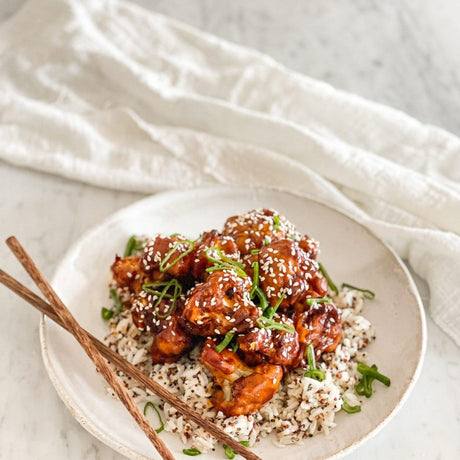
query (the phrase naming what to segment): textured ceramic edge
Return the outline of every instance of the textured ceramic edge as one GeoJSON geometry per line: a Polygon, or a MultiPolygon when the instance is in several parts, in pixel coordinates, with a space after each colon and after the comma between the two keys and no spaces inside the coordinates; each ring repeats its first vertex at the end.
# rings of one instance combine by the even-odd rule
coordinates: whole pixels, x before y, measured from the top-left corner
{"type": "MultiPolygon", "coordinates": [[[[342,211],[311,198],[306,197],[305,200],[312,201],[322,206],[332,210],[361,227],[370,235],[387,249],[401,268],[406,276],[409,288],[418,306],[418,311],[421,327],[421,341],[417,365],[406,387],[402,396],[391,412],[374,428],[363,436],[332,456],[324,457],[324,460],[333,460],[341,458],[357,448],[367,440],[375,436],[396,414],[408,398],[420,374],[426,349],[426,320],[422,301],[414,282],[407,268],[395,251],[381,239],[359,222],[342,211]]],[[[82,427],[102,442],[130,459],[137,460],[151,460],[151,459],[127,447],[97,428],[79,407],[72,400],[59,380],[49,357],[48,350],[45,338],[46,326],[44,315],[41,316],[39,332],[43,361],[51,381],[61,399],[74,417],[82,427]]],[[[67,263],[75,249],[83,243],[97,227],[102,226],[115,219],[128,208],[145,201],[160,201],[166,196],[183,193],[185,190],[178,190],[161,193],[141,199],[107,217],[101,223],[85,232],[68,250],[55,271],[55,275],[60,271],[61,267],[67,263]]],[[[196,192],[208,190],[222,191],[241,188],[239,187],[221,186],[219,187],[205,187],[191,190],[187,192],[196,192]]],[[[273,188],[266,187],[267,190],[289,194],[299,197],[299,195],[273,188]]],[[[258,189],[255,187],[244,187],[248,189],[258,189]]],[[[54,284],[54,276],[50,284],[54,284]]]]}

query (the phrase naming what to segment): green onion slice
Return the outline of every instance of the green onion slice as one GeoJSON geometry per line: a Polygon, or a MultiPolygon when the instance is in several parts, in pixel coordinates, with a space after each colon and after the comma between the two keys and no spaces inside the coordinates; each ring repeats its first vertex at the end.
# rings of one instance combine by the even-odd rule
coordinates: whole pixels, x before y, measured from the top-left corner
{"type": "Polygon", "coordinates": [[[189,254],[194,250],[195,242],[187,239],[182,239],[184,240],[177,241],[170,250],[166,253],[165,257],[161,261],[159,267],[160,272],[166,272],[183,258],[189,254]],[[177,258],[167,264],[169,260],[174,252],[182,243],[187,243],[189,246],[187,250],[179,255],[177,258]]]}
{"type": "Polygon", "coordinates": [[[148,408],[151,407],[156,413],[160,422],[160,427],[154,430],[158,433],[161,433],[164,429],[164,424],[163,422],[159,411],[155,404],[151,402],[147,402],[145,405],[143,410],[144,416],[146,416],[148,408]]]}
{"type": "Polygon", "coordinates": [[[338,290],[336,286],[331,279],[329,275],[322,264],[321,263],[317,263],[319,264],[319,269],[322,274],[326,279],[330,288],[336,295],[338,294],[338,290]]]}
{"type": "Polygon", "coordinates": [[[269,319],[272,319],[280,305],[286,296],[286,293],[283,293],[279,298],[277,302],[274,307],[269,307],[264,311],[263,316],[269,319]]]}
{"type": "Polygon", "coordinates": [[[253,249],[249,252],[254,255],[254,254],[258,254],[262,251],[259,249],[253,249]]]}
{"type": "Polygon", "coordinates": [[[113,310],[108,309],[104,307],[102,307],[101,311],[101,315],[104,320],[107,321],[112,318],[112,317],[114,314],[113,310]]]}
{"type": "Polygon", "coordinates": [[[309,370],[304,373],[304,377],[307,377],[315,379],[319,381],[323,381],[326,377],[325,372],[320,369],[317,369],[316,365],[314,349],[313,345],[309,344],[307,347],[306,352],[307,359],[309,367],[309,370]]]}
{"type": "Polygon", "coordinates": [[[262,312],[266,310],[269,306],[268,301],[265,295],[260,287],[256,287],[250,299],[255,299],[253,298],[257,297],[259,301],[259,307],[262,311],[262,312]]]}
{"type": "Polygon", "coordinates": [[[347,288],[362,292],[365,298],[366,297],[368,299],[373,299],[375,298],[375,294],[374,292],[367,289],[363,289],[346,283],[342,283],[341,288],[347,288]]]}
{"type": "Polygon", "coordinates": [[[228,332],[225,336],[223,341],[216,346],[215,349],[218,353],[220,353],[229,345],[232,340],[235,334],[228,332]]]}
{"type": "Polygon", "coordinates": [[[250,293],[250,294],[251,299],[254,295],[254,291],[258,288],[259,282],[259,264],[258,262],[254,262],[253,265],[253,280],[252,287],[250,293]]]}
{"type": "Polygon", "coordinates": [[[249,447],[250,446],[249,441],[239,441],[240,444],[246,447],[249,447]]]}
{"type": "Polygon", "coordinates": [[[264,238],[263,243],[264,246],[267,246],[270,242],[268,238],[264,238]]]}
{"type": "Polygon", "coordinates": [[[379,381],[388,387],[391,385],[391,379],[386,376],[378,372],[377,367],[374,365],[370,367],[363,363],[358,363],[357,368],[358,372],[362,374],[364,376],[370,377],[374,379],[379,381]]]}
{"type": "Polygon", "coordinates": [[[225,456],[229,459],[234,459],[236,455],[236,454],[235,450],[225,444],[223,445],[224,451],[225,456]]]}
{"type": "Polygon", "coordinates": [[[215,265],[205,270],[210,273],[216,271],[227,270],[231,270],[235,271],[238,276],[243,278],[248,277],[244,270],[244,265],[241,263],[232,259],[226,256],[218,247],[214,246],[207,249],[205,253],[207,259],[214,263],[215,265]],[[215,250],[221,259],[217,259],[210,254],[215,250]]]}
{"type": "Polygon", "coordinates": [[[343,400],[341,408],[346,412],[351,414],[352,413],[356,413],[361,411],[361,407],[360,405],[350,406],[347,401],[343,398],[341,399],[343,400]]]}
{"type": "Polygon", "coordinates": [[[289,333],[293,333],[295,332],[295,328],[291,325],[286,323],[280,323],[268,318],[264,316],[258,318],[256,322],[257,322],[258,326],[263,329],[269,329],[278,330],[289,333]]]}
{"type": "Polygon", "coordinates": [[[280,225],[280,220],[278,215],[273,215],[273,219],[274,223],[273,230],[275,231],[279,229],[280,225]]]}
{"type": "Polygon", "coordinates": [[[191,448],[193,449],[183,449],[183,453],[186,455],[191,456],[197,456],[201,454],[201,453],[202,452],[195,448],[191,448]]]}
{"type": "Polygon", "coordinates": [[[176,279],[172,279],[169,281],[158,281],[149,283],[145,283],[141,286],[144,291],[157,296],[157,300],[153,306],[154,312],[157,317],[163,319],[173,314],[176,308],[176,303],[178,299],[182,293],[182,287],[180,283],[176,279]],[[163,299],[172,299],[171,307],[164,313],[159,313],[158,307],[163,299]],[[167,292],[173,287],[173,293],[171,294],[167,292]],[[154,288],[163,288],[161,291],[154,288]]]}
{"type": "Polygon", "coordinates": [[[124,257],[129,257],[131,256],[133,252],[138,252],[143,250],[144,244],[140,241],[138,241],[135,235],[132,235],[129,239],[126,246],[124,254],[124,257]]]}
{"type": "Polygon", "coordinates": [[[306,301],[306,303],[310,306],[315,304],[316,303],[322,303],[331,302],[331,299],[327,298],[307,298],[306,301]]]}
{"type": "Polygon", "coordinates": [[[123,310],[123,306],[121,301],[115,289],[111,288],[109,292],[110,296],[114,302],[114,305],[117,311],[120,312],[123,310]]]}

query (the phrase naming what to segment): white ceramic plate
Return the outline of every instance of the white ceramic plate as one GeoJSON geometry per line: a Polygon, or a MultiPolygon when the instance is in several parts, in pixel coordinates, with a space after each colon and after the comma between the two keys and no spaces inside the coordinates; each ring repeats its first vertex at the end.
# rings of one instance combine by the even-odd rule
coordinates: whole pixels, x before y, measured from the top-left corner
{"type": "MultiPolygon", "coordinates": [[[[391,249],[357,222],[337,211],[318,203],[286,193],[265,189],[219,187],[161,194],[140,201],[120,211],[83,237],[64,257],[53,280],[55,289],[83,327],[101,339],[106,333],[106,325],[100,316],[101,306],[108,304],[108,288],[109,268],[116,252],[121,253],[131,234],[148,234],[181,232],[194,238],[204,229],[221,228],[227,217],[259,207],[272,207],[296,224],[298,230],[319,239],[321,246],[321,259],[336,283],[346,282],[373,290],[376,294],[375,300],[366,302],[364,314],[376,327],[377,339],[367,348],[371,363],[377,363],[381,371],[392,378],[391,388],[376,384],[374,397],[364,401],[361,414],[339,413],[336,418],[337,425],[328,436],[320,435],[306,440],[303,446],[292,446],[282,449],[276,448],[268,438],[255,447],[254,451],[264,459],[279,459],[280,452],[292,459],[315,459],[336,458],[348,452],[376,433],[395,413],[407,397],[419,374],[425,347],[425,321],[422,305],[414,284],[403,264],[391,249]]],[[[121,404],[107,395],[105,383],[74,339],[50,320],[44,319],[41,326],[41,339],[44,361],[51,379],[63,401],[83,427],[103,442],[132,459],[160,458],[144,435],[121,404]]],[[[183,445],[177,436],[163,432],[161,436],[177,458],[190,458],[182,454],[183,445]]],[[[223,458],[222,450],[218,449],[204,458],[223,458]]]]}

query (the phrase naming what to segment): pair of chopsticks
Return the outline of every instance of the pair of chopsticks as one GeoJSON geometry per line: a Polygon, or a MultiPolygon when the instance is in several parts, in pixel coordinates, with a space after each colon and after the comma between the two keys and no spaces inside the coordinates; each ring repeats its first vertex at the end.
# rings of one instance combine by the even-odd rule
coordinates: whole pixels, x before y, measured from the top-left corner
{"type": "Polygon", "coordinates": [[[52,320],[64,328],[75,337],[107,382],[146,435],[164,460],[174,460],[174,456],[150,424],[109,365],[106,359],[113,363],[116,367],[177,409],[183,416],[192,421],[207,431],[213,436],[233,449],[248,460],[262,460],[258,456],[234,439],[213,423],[202,416],[162,386],[147,376],[80,326],[76,320],[58,296],[32,259],[15,237],[10,237],[5,241],[9,247],[35,283],[49,303],[46,302],[5,272],[0,269],[0,282],[52,320]]]}

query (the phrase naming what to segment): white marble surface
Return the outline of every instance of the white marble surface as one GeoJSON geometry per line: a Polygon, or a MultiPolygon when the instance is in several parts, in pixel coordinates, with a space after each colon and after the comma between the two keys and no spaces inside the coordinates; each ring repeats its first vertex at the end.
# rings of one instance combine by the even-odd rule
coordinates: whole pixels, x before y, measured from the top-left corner
{"type": "MultiPolygon", "coordinates": [[[[220,2],[209,0],[137,0],[140,4],[175,17],[228,39],[262,50],[290,67],[367,97],[398,107],[423,120],[446,128],[460,134],[458,111],[460,104],[460,56],[458,52],[460,5],[457,0],[391,0],[384,2],[372,0],[313,0],[306,2],[290,0],[263,0],[220,2]]],[[[0,287],[0,304],[4,313],[0,328],[0,459],[17,460],[28,459],[121,459],[119,455],[93,438],[75,422],[56,394],[45,373],[41,358],[38,334],[38,314],[0,287]]],[[[141,195],[104,190],[40,173],[12,167],[0,162],[0,240],[15,233],[30,251],[46,274],[51,276],[59,259],[80,234],[116,210],[138,199],[141,195]]],[[[392,422],[379,434],[346,458],[358,460],[377,459],[460,459],[460,350],[428,319],[428,350],[420,379],[410,398],[392,422]]],[[[0,266],[25,282],[26,277],[5,246],[0,246],[0,266]]],[[[0,0],[0,20],[6,19],[20,6],[22,0],[0,0]]],[[[422,296],[426,302],[428,292],[421,282],[422,296]]]]}

